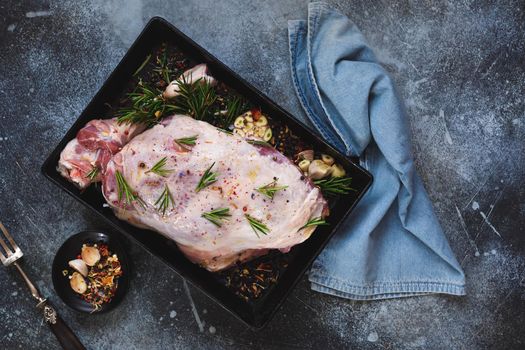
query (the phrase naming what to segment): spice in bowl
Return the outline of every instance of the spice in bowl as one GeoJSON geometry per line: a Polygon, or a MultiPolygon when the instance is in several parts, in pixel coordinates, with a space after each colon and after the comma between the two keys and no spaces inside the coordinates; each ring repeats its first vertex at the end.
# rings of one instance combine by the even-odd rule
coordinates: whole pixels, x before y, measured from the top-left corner
{"type": "Polygon", "coordinates": [[[110,252],[107,245],[103,244],[84,244],[77,259],[71,260],[68,264],[71,270],[64,270],[63,274],[69,278],[72,290],[79,294],[82,299],[93,306],[93,312],[98,311],[103,304],[111,302],[117,290],[119,278],[122,274],[121,264],[117,255],[110,252]]]}

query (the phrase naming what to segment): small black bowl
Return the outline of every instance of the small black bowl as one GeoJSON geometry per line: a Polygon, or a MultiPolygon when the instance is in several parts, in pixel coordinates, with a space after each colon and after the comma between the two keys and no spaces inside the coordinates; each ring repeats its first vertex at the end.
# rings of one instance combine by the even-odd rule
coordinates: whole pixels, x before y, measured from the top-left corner
{"type": "Polygon", "coordinates": [[[128,258],[126,252],[119,243],[116,236],[106,233],[94,231],[84,231],[69,237],[59,249],[54,259],[52,269],[52,279],[55,291],[65,304],[78,311],[88,313],[102,313],[111,310],[121,302],[129,286],[129,276],[130,272],[128,258]],[[69,277],[62,274],[64,270],[72,271],[67,262],[76,259],[80,253],[83,244],[106,244],[110,252],[117,255],[121,264],[122,274],[118,279],[118,286],[114,296],[109,303],[104,303],[97,311],[93,312],[93,306],[82,299],[79,294],[75,293],[70,286],[69,277]]]}

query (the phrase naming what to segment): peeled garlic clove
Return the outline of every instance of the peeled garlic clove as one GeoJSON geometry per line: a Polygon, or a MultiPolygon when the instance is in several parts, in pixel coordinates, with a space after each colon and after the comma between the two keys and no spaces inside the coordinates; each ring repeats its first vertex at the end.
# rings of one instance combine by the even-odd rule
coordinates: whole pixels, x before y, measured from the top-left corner
{"type": "Polygon", "coordinates": [[[89,266],[94,266],[100,259],[101,258],[99,250],[97,248],[88,246],[83,246],[81,252],[81,256],[83,261],[89,266]]]}
{"type": "Polygon", "coordinates": [[[322,161],[328,165],[330,166],[334,164],[335,161],[333,157],[329,155],[323,154],[321,156],[322,161]]]}
{"type": "Polygon", "coordinates": [[[310,161],[310,162],[314,160],[314,151],[312,150],[306,150],[301,152],[296,155],[297,160],[303,160],[305,159],[310,161]]]}
{"type": "Polygon", "coordinates": [[[310,163],[308,170],[309,177],[313,180],[318,180],[324,178],[330,174],[332,170],[332,168],[321,160],[318,159],[313,161],[310,163]]]}
{"type": "Polygon", "coordinates": [[[337,164],[333,164],[331,168],[332,168],[331,176],[336,178],[345,176],[346,174],[346,173],[344,169],[341,165],[337,164]]]}
{"type": "Polygon", "coordinates": [[[69,261],[68,265],[73,269],[85,277],[88,275],[88,268],[86,263],[81,259],[77,259],[69,261]]]}
{"type": "Polygon", "coordinates": [[[258,127],[266,126],[268,123],[268,121],[266,117],[262,115],[261,115],[258,120],[257,120],[253,123],[258,127]]]}
{"type": "Polygon", "coordinates": [[[267,142],[271,140],[272,136],[272,131],[269,127],[265,132],[263,138],[264,141],[267,142]]]}
{"type": "Polygon", "coordinates": [[[236,118],[234,122],[234,127],[237,128],[242,128],[244,125],[244,117],[242,116],[240,116],[236,118]]]}
{"type": "Polygon", "coordinates": [[[84,278],[80,273],[76,272],[74,272],[70,280],[70,285],[73,290],[77,293],[82,294],[86,292],[87,290],[87,284],[84,278]]]}
{"type": "Polygon", "coordinates": [[[309,167],[311,163],[310,160],[304,159],[301,161],[300,161],[298,165],[300,169],[304,172],[307,172],[309,167]]]}
{"type": "Polygon", "coordinates": [[[245,119],[246,121],[251,123],[253,122],[253,118],[251,112],[250,113],[250,114],[245,117],[245,119]]]}

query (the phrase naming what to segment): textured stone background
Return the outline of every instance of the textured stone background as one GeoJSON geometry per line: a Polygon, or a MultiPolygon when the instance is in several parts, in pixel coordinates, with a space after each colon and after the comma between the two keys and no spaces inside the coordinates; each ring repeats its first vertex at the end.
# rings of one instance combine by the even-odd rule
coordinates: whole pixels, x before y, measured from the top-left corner
{"type": "MultiPolygon", "coordinates": [[[[112,1],[4,1],[0,2],[0,217],[28,253],[23,263],[45,294],[50,295],[84,343],[94,349],[234,348],[238,347],[271,348],[462,349],[487,348],[517,349],[525,347],[525,240],[524,139],[525,117],[525,5],[523,1],[329,1],[357,23],[397,82],[409,109],[417,164],[452,247],[467,274],[468,296],[461,298],[434,296],[374,302],[353,302],[313,293],[304,278],[266,329],[260,332],[251,331],[191,286],[191,297],[204,326],[201,333],[182,280],[155,258],[130,243],[135,266],[130,292],[119,309],[106,315],[88,316],[70,311],[53,293],[49,269],[56,249],[69,235],[87,228],[105,228],[85,209],[39,175],[40,165],[110,73],[151,16],[163,16],[298,117],[304,118],[293,92],[288,65],[286,20],[306,17],[307,1],[140,0],[112,1]]],[[[59,346],[38,317],[16,271],[0,269],[0,348],[47,349],[59,346]]]]}

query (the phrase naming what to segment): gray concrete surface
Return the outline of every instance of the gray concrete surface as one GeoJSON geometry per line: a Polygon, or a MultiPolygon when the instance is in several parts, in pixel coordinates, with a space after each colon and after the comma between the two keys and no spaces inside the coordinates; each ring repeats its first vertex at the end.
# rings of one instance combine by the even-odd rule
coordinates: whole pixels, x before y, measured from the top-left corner
{"type": "MultiPolygon", "coordinates": [[[[329,1],[357,23],[397,82],[409,110],[417,164],[452,247],[467,274],[468,295],[464,298],[435,296],[371,302],[353,302],[311,292],[305,277],[267,328],[257,333],[247,328],[191,286],[191,302],[181,279],[155,258],[133,245],[129,247],[135,264],[131,289],[125,301],[112,313],[95,316],[82,315],[69,310],[53,293],[50,275],[51,262],[57,248],[69,235],[87,228],[106,228],[89,212],[38,174],[40,165],[110,73],[149,18],[155,15],[163,16],[298,117],[304,118],[292,89],[288,63],[286,22],[306,15],[307,0],[240,1],[204,0],[51,1],[7,0],[0,2],[0,216],[28,253],[23,264],[45,293],[55,301],[67,321],[90,349],[249,348],[468,349],[519,349],[525,346],[524,170],[525,86],[525,6],[523,1],[329,1]],[[190,306],[193,301],[205,328],[201,333],[190,306]]],[[[59,345],[37,315],[16,271],[0,269],[0,349],[52,349],[59,345]]]]}

